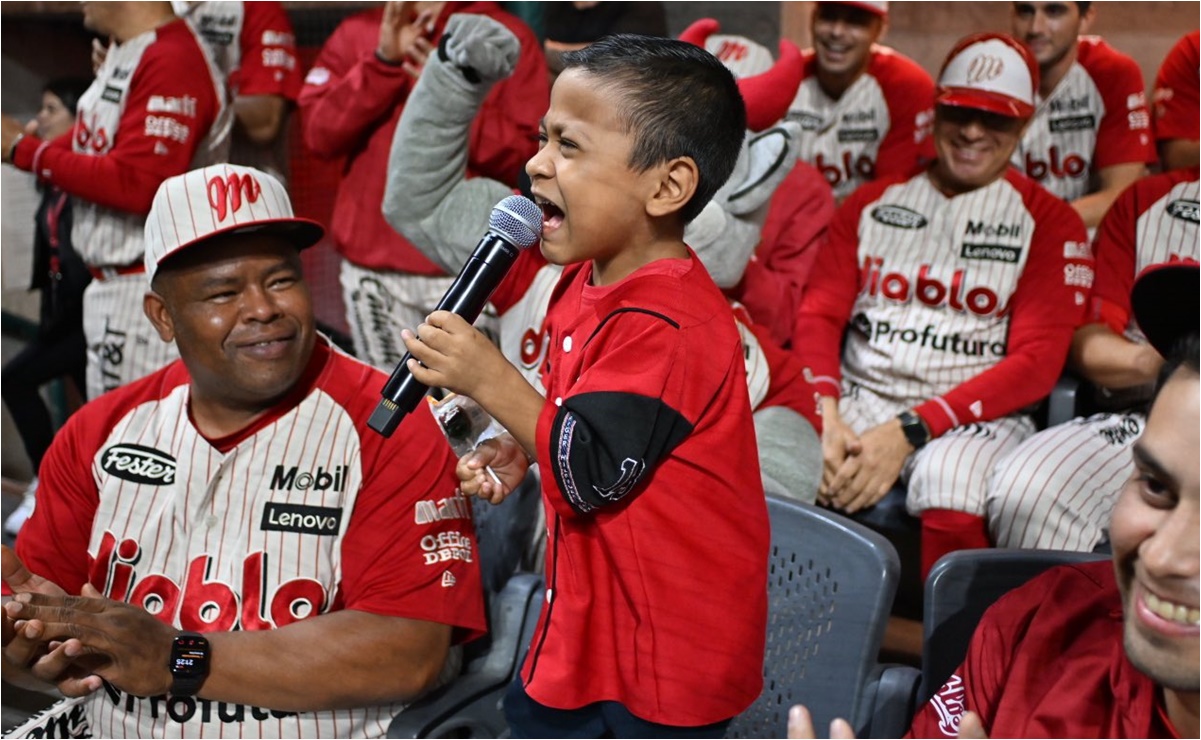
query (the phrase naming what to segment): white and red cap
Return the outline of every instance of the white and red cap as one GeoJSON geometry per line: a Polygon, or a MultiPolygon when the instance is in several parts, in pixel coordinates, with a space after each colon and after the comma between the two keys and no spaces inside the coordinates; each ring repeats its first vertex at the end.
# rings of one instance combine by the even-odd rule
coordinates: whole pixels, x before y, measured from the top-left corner
{"type": "Polygon", "coordinates": [[[951,50],[939,74],[936,104],[979,109],[1014,118],[1028,118],[1035,111],[1035,96],[1039,81],[1037,61],[1024,46],[1009,36],[998,33],[982,33],[965,37],[951,50]]]}
{"type": "Polygon", "coordinates": [[[282,236],[299,250],[312,246],[324,236],[324,228],[316,221],[295,217],[286,189],[274,176],[253,168],[231,164],[216,164],[166,179],[156,192],[145,226],[145,268],[150,281],[163,262],[182,250],[199,245],[216,236],[252,232],[282,236]]]}
{"type": "Polygon", "coordinates": [[[855,1],[845,2],[832,0],[828,2],[823,2],[823,4],[840,5],[852,6],[861,9],[866,10],[880,16],[887,16],[889,3],[885,0],[881,2],[859,2],[855,1]]]}

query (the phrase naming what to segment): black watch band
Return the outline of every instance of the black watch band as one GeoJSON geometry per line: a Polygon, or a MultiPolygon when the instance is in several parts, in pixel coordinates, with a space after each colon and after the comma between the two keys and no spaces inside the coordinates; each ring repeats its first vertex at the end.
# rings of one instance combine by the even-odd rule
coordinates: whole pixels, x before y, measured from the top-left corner
{"type": "Polygon", "coordinates": [[[930,441],[931,435],[929,429],[922,418],[914,412],[906,410],[897,415],[901,423],[902,430],[908,442],[915,450],[920,449],[930,441]]]}
{"type": "Polygon", "coordinates": [[[200,689],[208,675],[210,666],[211,649],[208,641],[202,634],[194,632],[181,632],[174,637],[169,665],[169,669],[172,675],[172,684],[170,692],[173,696],[194,696],[200,689]]]}

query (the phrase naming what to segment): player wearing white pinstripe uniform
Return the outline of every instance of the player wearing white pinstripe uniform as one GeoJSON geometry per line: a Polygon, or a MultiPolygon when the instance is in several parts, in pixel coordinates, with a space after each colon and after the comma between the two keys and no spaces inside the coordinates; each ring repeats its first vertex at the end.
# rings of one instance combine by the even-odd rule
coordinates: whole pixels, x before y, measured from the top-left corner
{"type": "Polygon", "coordinates": [[[164,340],[176,340],[183,359],[91,402],[71,418],[48,452],[37,508],[20,535],[16,555],[4,549],[5,590],[24,602],[5,606],[5,679],[31,673],[77,698],[32,721],[22,736],[63,730],[57,716],[80,721],[97,737],[381,737],[404,704],[455,673],[459,656],[450,646],[486,628],[470,506],[457,491],[453,453],[424,404],[387,440],[366,426],[385,375],[337,350],[317,334],[297,252],[322,238],[321,225],[293,217],[284,186],[266,173],[233,165],[217,165],[164,181],[148,219],[146,265],[152,284],[145,313],[164,340]],[[173,645],[203,638],[209,647],[182,663],[173,645]],[[31,634],[13,619],[41,620],[45,627],[31,634]]]}
{"type": "Polygon", "coordinates": [[[1142,72],[1134,60],[1112,48],[1099,37],[1079,35],[1087,32],[1097,11],[1091,2],[1014,2],[1012,22],[1014,36],[1026,44],[1039,62],[1041,78],[1036,110],[1012,162],[1054,194],[1071,202],[1090,230],[1097,225],[1117,195],[1146,172],[1145,165],[1156,162],[1156,158],[1142,72]]]}
{"type": "Polygon", "coordinates": [[[1146,419],[1143,406],[1149,397],[1163,359],[1145,340],[1130,311],[1130,291],[1137,275],[1160,263],[1198,260],[1198,169],[1194,167],[1144,178],[1121,194],[1102,223],[1094,247],[1097,272],[1088,324],[1077,330],[1071,355],[1073,369],[1099,386],[1098,405],[1111,410],[1055,426],[1033,436],[998,462],[988,491],[988,518],[996,546],[1090,551],[1104,538],[1106,526],[1122,485],[1134,468],[1129,450],[1141,433],[1146,419]]]}
{"type": "Polygon", "coordinates": [[[87,394],[90,399],[158,369],[176,356],[173,346],[159,341],[141,311],[145,282],[142,265],[144,222],[156,189],[163,180],[193,167],[224,160],[227,151],[230,111],[222,105],[223,85],[194,31],[175,16],[169,3],[89,3],[84,6],[84,23],[89,29],[116,38],[91,86],[79,101],[77,122],[71,134],[50,142],[27,136],[11,142],[8,119],[0,146],[7,160],[60,187],[74,197],[73,243],[94,276],[84,295],[84,329],[88,345],[87,394]]]}
{"type": "Polygon", "coordinates": [[[908,510],[922,518],[922,574],[942,555],[954,549],[989,546],[984,518],[984,486],[993,461],[1034,431],[1033,421],[1021,411],[1047,394],[1057,379],[1074,329],[1082,317],[1092,279],[1083,225],[1067,205],[1007,165],[1026,117],[1031,113],[1037,74],[1032,58],[1018,43],[1000,34],[981,34],[964,39],[951,52],[940,76],[933,133],[938,158],[927,172],[907,180],[870,183],[857,190],[838,211],[823,258],[818,260],[798,317],[793,346],[822,396],[824,475],[818,499],[849,513],[874,504],[900,479],[906,483],[908,510]]]}

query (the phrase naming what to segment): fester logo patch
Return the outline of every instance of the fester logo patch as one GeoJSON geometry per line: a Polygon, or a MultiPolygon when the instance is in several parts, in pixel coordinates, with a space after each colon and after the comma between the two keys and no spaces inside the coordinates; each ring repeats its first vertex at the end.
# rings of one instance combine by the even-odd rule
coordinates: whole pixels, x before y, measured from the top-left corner
{"type": "Polygon", "coordinates": [[[265,531],[278,531],[317,535],[336,535],[339,531],[343,511],[338,508],[271,502],[267,502],[264,507],[260,528],[265,531]]]}
{"type": "Polygon", "coordinates": [[[104,471],[118,478],[145,485],[168,485],[173,483],[176,469],[176,460],[171,455],[155,449],[135,444],[119,444],[108,448],[103,453],[101,466],[104,471]]]}

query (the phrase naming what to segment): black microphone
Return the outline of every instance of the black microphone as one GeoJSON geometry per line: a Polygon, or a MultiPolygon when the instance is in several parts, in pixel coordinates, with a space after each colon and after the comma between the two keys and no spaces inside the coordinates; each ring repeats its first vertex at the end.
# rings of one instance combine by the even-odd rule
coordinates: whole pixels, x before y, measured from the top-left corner
{"type": "MultiPolygon", "coordinates": [[[[518,195],[505,198],[493,208],[489,218],[489,229],[435,309],[452,312],[473,323],[521,251],[536,243],[541,238],[542,210],[529,199],[518,195]]],[[[383,397],[368,420],[368,427],[386,437],[390,437],[404,417],[415,409],[429,388],[414,377],[406,365],[412,354],[406,353],[391,375],[381,391],[383,397]]]]}

